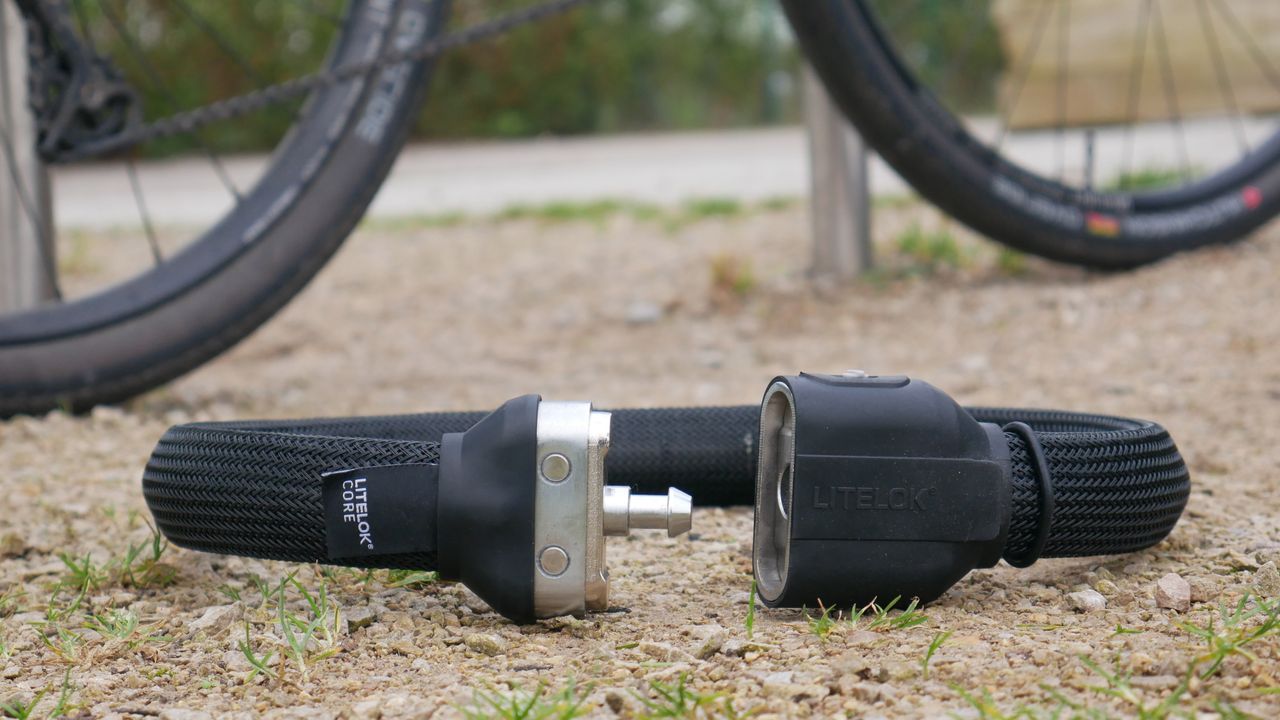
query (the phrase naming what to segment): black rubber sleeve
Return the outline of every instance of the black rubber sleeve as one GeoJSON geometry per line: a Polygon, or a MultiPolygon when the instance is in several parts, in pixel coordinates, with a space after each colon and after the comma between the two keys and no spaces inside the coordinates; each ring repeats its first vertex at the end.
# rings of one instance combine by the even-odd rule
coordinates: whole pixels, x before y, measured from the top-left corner
{"type": "MultiPolygon", "coordinates": [[[[436,462],[442,434],[467,430],[487,413],[435,413],[398,416],[182,425],[171,428],[158,443],[144,473],[143,491],[160,530],[179,546],[206,551],[305,562],[326,561],[320,482],[321,473],[355,467],[436,462]]],[[[1050,521],[1039,557],[1067,557],[1127,552],[1155,545],[1173,529],[1189,495],[1189,473],[1172,439],[1161,426],[1146,421],[1039,410],[969,408],[976,420],[997,424],[1026,423],[1033,429],[1050,478],[1039,478],[1040,462],[1021,434],[1006,430],[1012,458],[1012,516],[1004,556],[1023,559],[1033,550],[1042,528],[1041,488],[1052,489],[1050,521]]],[[[745,505],[753,503],[759,407],[730,407],[612,411],[611,448],[607,457],[609,483],[662,493],[671,485],[691,493],[699,505],[745,505]]],[[[377,566],[433,569],[435,556],[420,554],[377,557],[377,566]]]]}

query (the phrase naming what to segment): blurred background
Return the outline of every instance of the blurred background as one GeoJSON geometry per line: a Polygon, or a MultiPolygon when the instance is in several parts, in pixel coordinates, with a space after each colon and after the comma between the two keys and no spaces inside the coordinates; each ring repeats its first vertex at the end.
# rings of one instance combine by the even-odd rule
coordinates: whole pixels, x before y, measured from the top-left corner
{"type": "MultiPolygon", "coordinates": [[[[416,127],[417,139],[501,138],[776,125],[799,122],[799,54],[776,0],[604,0],[577,12],[524,28],[497,44],[487,43],[448,53],[434,82],[431,99],[416,127]]],[[[206,21],[231,36],[255,72],[248,78],[199,25],[166,17],[181,11],[165,0],[132,0],[123,19],[147,45],[162,83],[141,83],[149,113],[162,114],[171,106],[194,107],[252,89],[254,81],[276,82],[313,71],[326,51],[334,22],[304,2],[208,3],[199,8],[206,21]],[[205,73],[189,73],[191,66],[209,68],[205,73]],[[281,38],[291,52],[277,52],[281,38]]],[[[965,3],[928,0],[914,3],[897,28],[916,42],[906,52],[922,77],[930,81],[943,76],[947,59],[975,40],[970,27],[975,17],[987,24],[978,32],[969,70],[945,89],[964,111],[991,111],[1003,60],[989,0],[965,3]]],[[[291,120],[289,113],[262,113],[223,129],[209,140],[221,151],[270,150],[291,120]]],[[[464,27],[529,3],[525,0],[469,0],[455,4],[453,26],[464,27]]],[[[130,53],[108,23],[90,23],[113,58],[130,53]]],[[[154,156],[192,149],[189,137],[146,148],[154,156]]],[[[880,0],[891,17],[894,2],[880,0]]]]}

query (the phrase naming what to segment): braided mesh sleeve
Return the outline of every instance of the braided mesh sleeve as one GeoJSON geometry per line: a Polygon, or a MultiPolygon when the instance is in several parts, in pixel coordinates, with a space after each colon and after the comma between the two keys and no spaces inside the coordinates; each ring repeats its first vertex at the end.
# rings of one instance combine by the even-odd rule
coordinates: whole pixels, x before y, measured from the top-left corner
{"type": "MultiPolygon", "coordinates": [[[[197,550],[305,562],[325,562],[326,555],[320,474],[353,467],[436,462],[442,434],[467,430],[485,413],[440,413],[361,418],[197,424],[172,427],[159,442],[145,470],[142,489],[160,530],[176,544],[197,550]]],[[[1018,420],[1033,427],[1045,455],[1054,495],[1054,510],[1043,558],[1126,552],[1154,545],[1171,532],[1190,493],[1187,469],[1167,432],[1157,424],[1109,417],[1029,410],[974,408],[969,410],[978,421],[1004,424],[1018,420]]],[[[754,406],[613,411],[608,482],[659,494],[671,486],[690,492],[701,505],[745,505],[753,503],[759,409],[754,406]]],[[[1012,515],[1005,556],[1023,556],[1034,542],[1040,523],[1040,480],[1023,438],[1007,431],[1012,461],[1012,515]]],[[[377,557],[378,567],[435,568],[432,554],[377,557]]]]}
{"type": "MultiPolygon", "coordinates": [[[[1054,510],[1042,557],[1072,557],[1129,552],[1156,545],[1172,531],[1189,498],[1190,480],[1186,466],[1170,434],[1157,423],[1113,417],[1048,411],[995,408],[968,408],[978,421],[1000,424],[1023,421],[1035,430],[1051,476],[1054,510]]],[[[1040,483],[1023,437],[1006,431],[1012,462],[1012,516],[1004,554],[1005,558],[1023,557],[1033,545],[1040,524],[1040,483]]]]}
{"type": "MultiPolygon", "coordinates": [[[[320,474],[348,468],[417,463],[437,463],[439,443],[364,437],[335,437],[303,432],[320,426],[293,425],[290,432],[268,428],[271,424],[259,423],[238,427],[225,424],[198,424],[173,427],[160,439],[143,473],[143,492],[158,529],[176,545],[203,551],[302,562],[327,562],[326,539],[320,474]]],[[[376,567],[433,569],[437,563],[433,552],[377,556],[376,567]]],[[[436,518],[422,518],[425,523],[434,524],[436,518]]]]}

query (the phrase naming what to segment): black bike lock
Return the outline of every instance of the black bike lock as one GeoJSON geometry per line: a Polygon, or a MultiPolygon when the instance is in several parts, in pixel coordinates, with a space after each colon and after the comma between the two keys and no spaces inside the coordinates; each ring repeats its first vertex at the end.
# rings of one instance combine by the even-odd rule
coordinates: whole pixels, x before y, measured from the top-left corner
{"type": "Polygon", "coordinates": [[[1149,421],[1046,410],[960,407],[938,389],[918,380],[850,374],[777,377],[758,406],[601,411],[584,402],[552,402],[524,395],[492,413],[431,413],[404,416],[191,424],[172,427],[159,441],[144,472],[143,491],[159,530],[180,547],[290,561],[439,571],[442,578],[462,581],[503,615],[517,621],[606,610],[610,603],[604,541],[640,528],[662,529],[674,538],[690,530],[691,499],[669,482],[716,504],[755,504],[755,572],[761,599],[770,606],[887,602],[896,597],[934,600],[972,568],[991,567],[1001,558],[1020,568],[1041,558],[1123,553],[1156,545],[1175,525],[1190,493],[1187,468],[1166,430],[1149,421]]]}
{"type": "Polygon", "coordinates": [[[978,422],[944,393],[924,382],[903,377],[804,375],[775,378],[762,400],[753,555],[759,595],[767,606],[846,605],[915,597],[926,603],[938,597],[971,569],[993,566],[1000,560],[1009,528],[1011,509],[1009,448],[1003,431],[996,425],[978,422]]]}

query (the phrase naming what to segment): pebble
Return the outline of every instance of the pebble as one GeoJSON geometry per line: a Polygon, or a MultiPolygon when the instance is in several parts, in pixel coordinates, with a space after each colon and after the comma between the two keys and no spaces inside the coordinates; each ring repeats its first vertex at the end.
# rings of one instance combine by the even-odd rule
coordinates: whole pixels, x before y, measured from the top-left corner
{"type": "Polygon", "coordinates": [[[1218,596],[1219,590],[1215,581],[1208,578],[1200,577],[1193,577],[1188,580],[1191,590],[1191,601],[1195,603],[1200,603],[1212,601],[1218,596]]]}
{"type": "Polygon", "coordinates": [[[663,310],[658,304],[646,301],[636,301],[629,305],[626,312],[626,323],[634,325],[653,324],[662,318],[663,314],[663,310]]]}
{"type": "Polygon", "coordinates": [[[772,682],[766,679],[762,688],[765,695],[784,699],[794,702],[807,699],[820,699],[825,697],[831,692],[825,685],[811,684],[803,684],[788,682],[772,682]]]}
{"type": "Polygon", "coordinates": [[[465,636],[463,640],[465,646],[473,651],[490,656],[494,656],[504,654],[507,649],[507,643],[500,637],[492,634],[482,633],[474,633],[465,636]]]}
{"type": "Polygon", "coordinates": [[[1119,591],[1118,586],[1110,580],[1105,578],[1097,581],[1094,586],[1095,590],[1105,596],[1111,596],[1116,595],[1119,591]]]}
{"type": "Polygon", "coordinates": [[[1106,598],[1096,590],[1090,589],[1080,591],[1071,593],[1068,596],[1072,607],[1075,611],[1083,613],[1089,613],[1103,610],[1106,606],[1106,598]]]}
{"type": "Polygon", "coordinates": [[[710,658],[720,651],[728,637],[727,632],[718,628],[707,633],[693,654],[697,659],[704,660],[710,658]]]}
{"type": "Polygon", "coordinates": [[[638,646],[639,651],[661,662],[686,662],[694,660],[693,655],[668,643],[648,641],[641,641],[638,646]]]}
{"type": "Polygon", "coordinates": [[[1266,597],[1275,597],[1280,596],[1280,569],[1278,569],[1275,561],[1268,561],[1258,568],[1253,575],[1253,583],[1255,591],[1266,597]]]}
{"type": "Polygon", "coordinates": [[[188,631],[193,635],[202,632],[206,634],[216,634],[228,628],[239,613],[239,609],[235,604],[214,606],[206,608],[201,617],[188,623],[188,631]]]}
{"type": "Polygon", "coordinates": [[[344,612],[344,616],[347,622],[348,630],[352,631],[370,626],[374,623],[379,614],[371,607],[366,605],[354,607],[344,612]]]}
{"type": "Polygon", "coordinates": [[[212,720],[213,715],[206,711],[183,708],[168,708],[160,712],[159,717],[160,720],[212,720]]]}
{"type": "Polygon", "coordinates": [[[1191,588],[1185,579],[1174,573],[1169,573],[1158,580],[1156,584],[1155,598],[1158,607],[1184,612],[1190,610],[1191,596],[1191,588]]]}
{"type": "Polygon", "coordinates": [[[13,532],[9,532],[0,537],[0,557],[7,558],[19,557],[25,554],[28,549],[28,546],[21,536],[13,532]]]}

